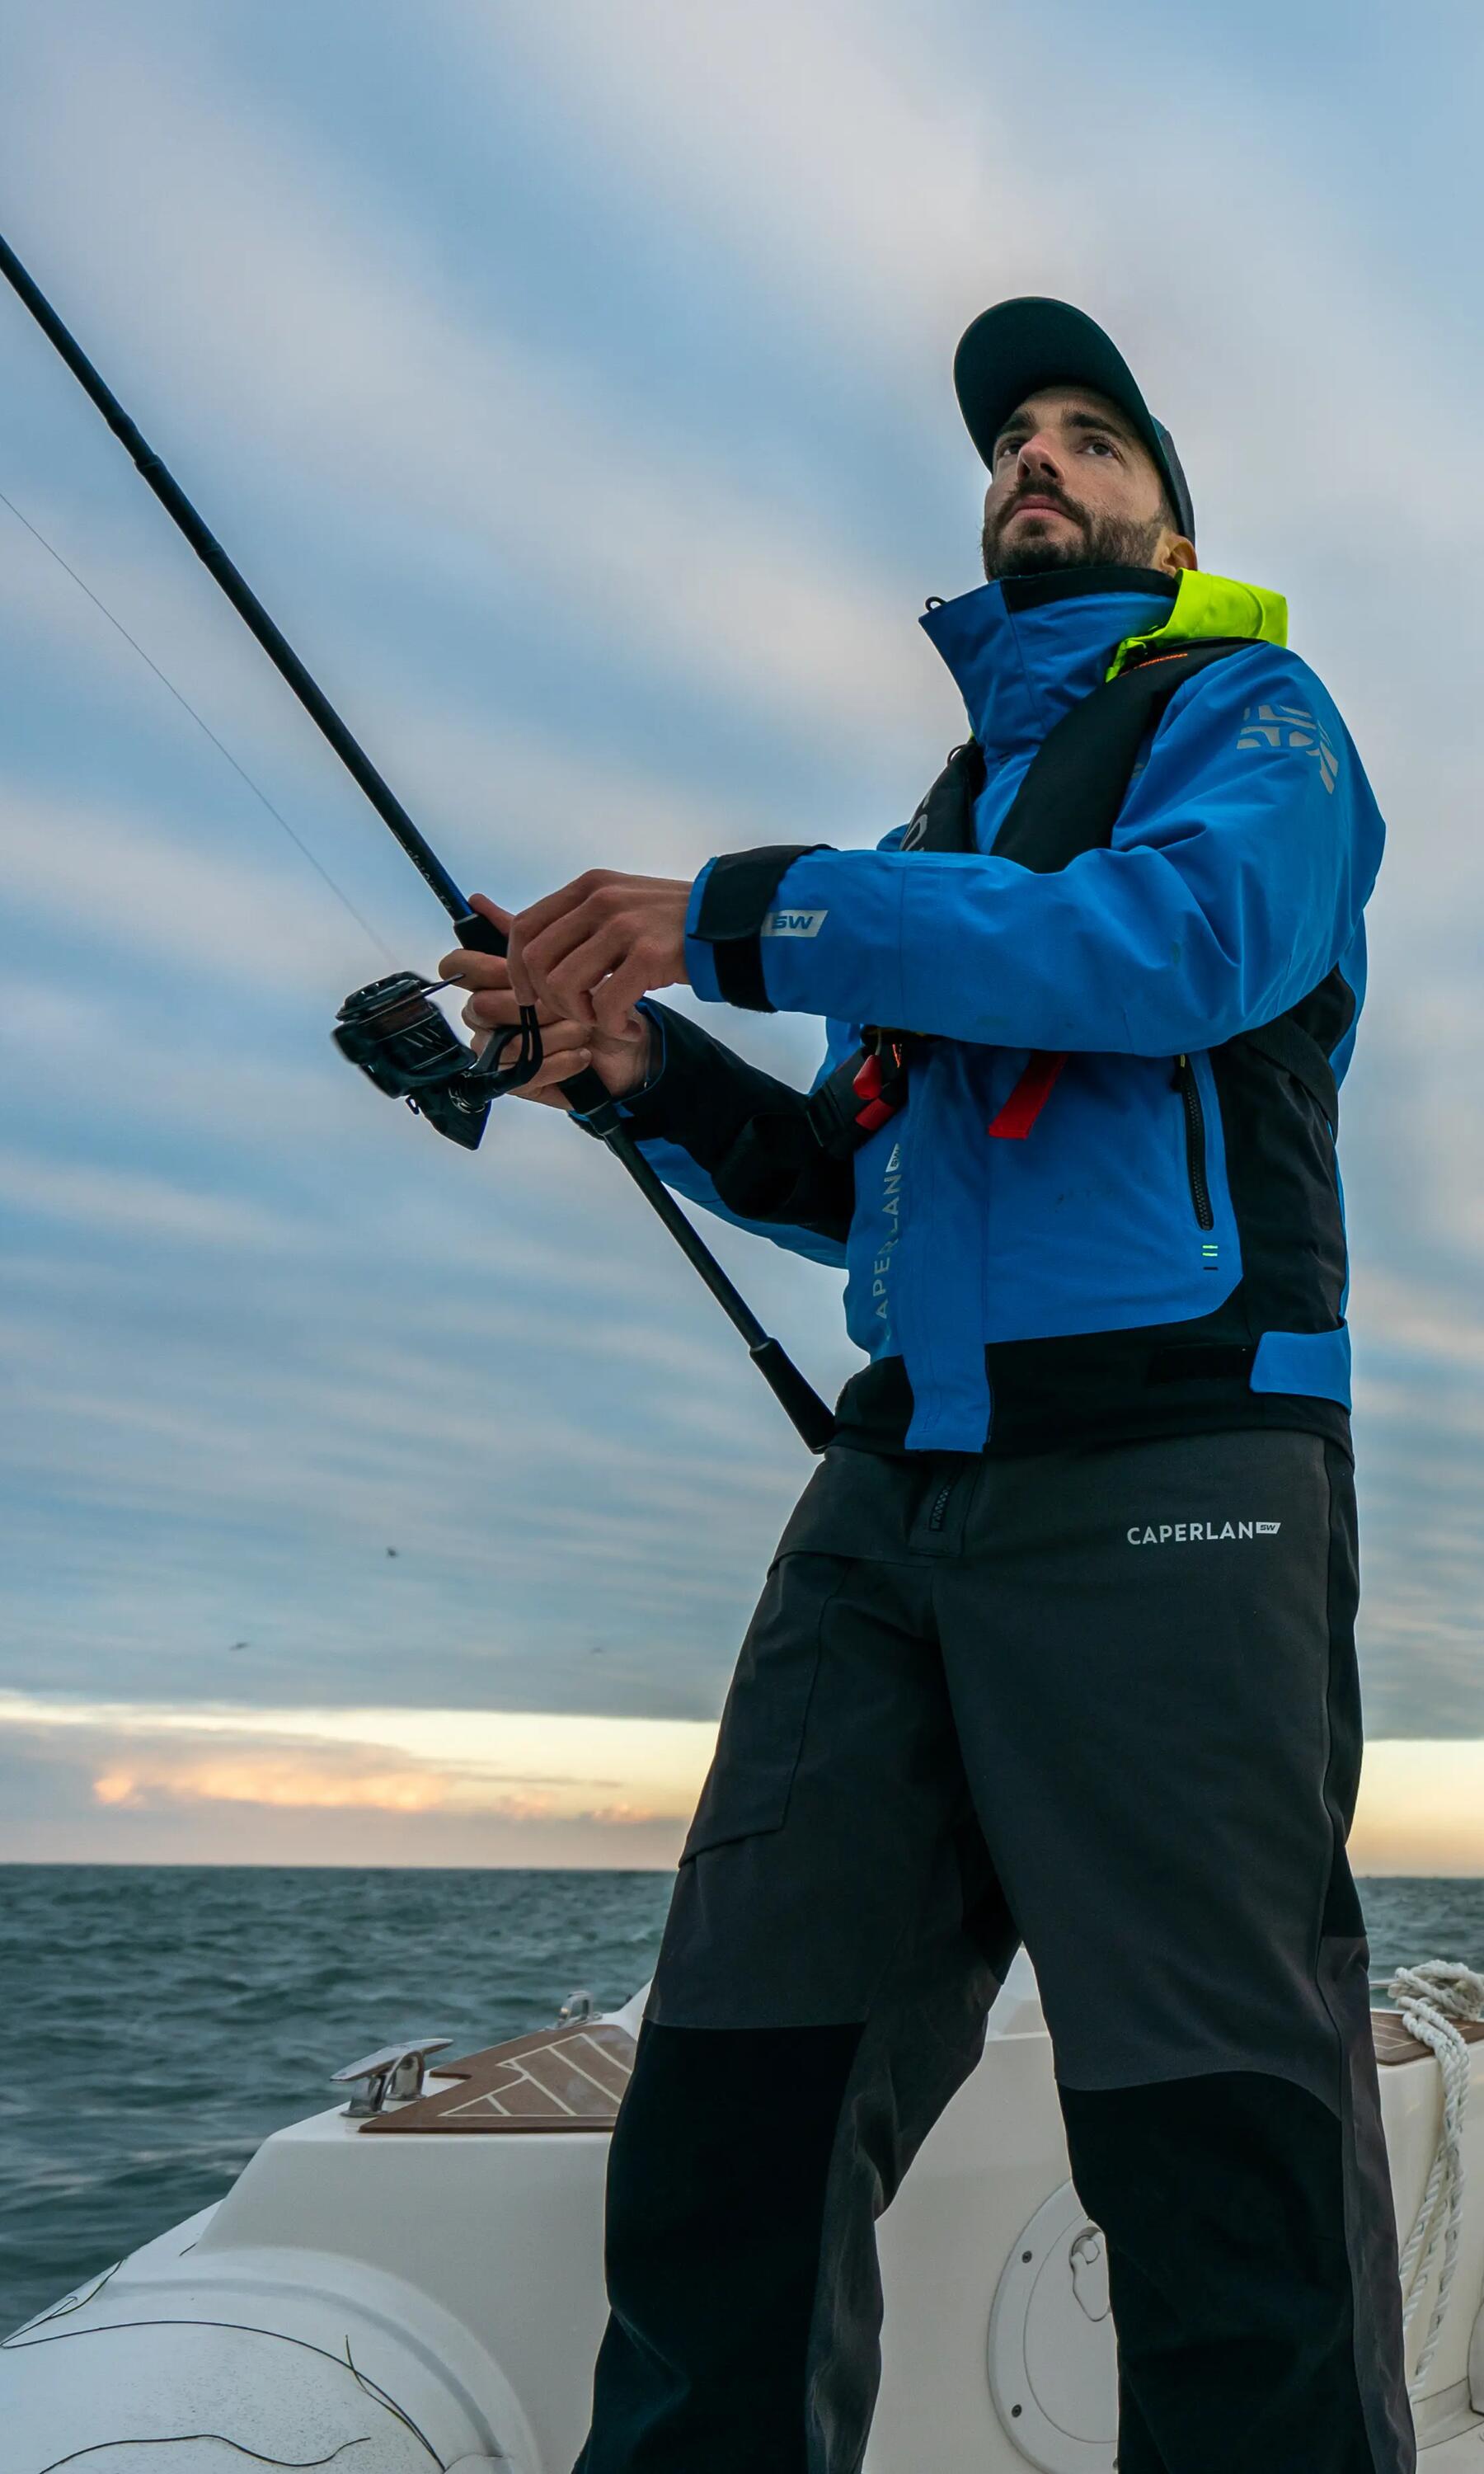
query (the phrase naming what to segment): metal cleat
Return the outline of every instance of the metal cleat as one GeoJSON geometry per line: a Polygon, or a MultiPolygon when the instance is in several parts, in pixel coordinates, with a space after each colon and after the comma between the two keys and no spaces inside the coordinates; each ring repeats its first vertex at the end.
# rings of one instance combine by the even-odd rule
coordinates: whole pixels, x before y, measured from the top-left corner
{"type": "Polygon", "coordinates": [[[378,2114],[390,2105],[415,2100],[422,2094],[424,2075],[429,2056],[447,2049],[451,2040],[440,2037],[424,2037],[387,2047],[334,2074],[331,2085],[352,2085],[364,2081],[366,2086],[351,2097],[345,2109],[349,2118],[360,2119],[378,2114]]]}

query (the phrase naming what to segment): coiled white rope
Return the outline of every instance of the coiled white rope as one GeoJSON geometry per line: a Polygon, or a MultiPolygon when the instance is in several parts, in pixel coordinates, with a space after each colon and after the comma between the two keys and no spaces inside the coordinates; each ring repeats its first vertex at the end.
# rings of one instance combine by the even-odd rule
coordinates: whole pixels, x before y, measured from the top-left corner
{"type": "Polygon", "coordinates": [[[1484,1977],[1461,1963],[1432,1960],[1399,1969],[1386,1985],[1409,2032],[1435,2054],[1443,2082],[1443,2115],[1436,2150],[1418,2212],[1400,2260],[1404,2330],[1414,2319],[1441,2246],[1439,2284],[1421,2353],[1407,2389],[1415,2394],[1432,2362],[1450,2300],[1464,2204],[1465,2179],[1462,2134],[1471,2076],[1469,2046],[1457,2023],[1484,2020],[1484,1977]]]}

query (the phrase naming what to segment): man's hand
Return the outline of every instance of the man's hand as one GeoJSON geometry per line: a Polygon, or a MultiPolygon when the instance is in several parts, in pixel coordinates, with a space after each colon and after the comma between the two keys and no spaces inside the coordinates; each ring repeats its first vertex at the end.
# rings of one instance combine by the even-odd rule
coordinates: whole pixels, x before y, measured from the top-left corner
{"type": "Polygon", "coordinates": [[[594,869],[515,917],[510,928],[511,981],[518,999],[547,1006],[555,1018],[611,1038],[620,1034],[639,999],[649,991],[685,982],[684,925],[691,890],[689,883],[630,875],[594,869]]]}
{"type": "MultiPolygon", "coordinates": [[[[513,1095],[567,1109],[560,1085],[590,1064],[613,1098],[621,1098],[644,1081],[650,1073],[654,1025],[630,1007],[616,1030],[564,1018],[547,1004],[537,1001],[544,1059],[536,1076],[513,1095]]],[[[472,991],[463,1009],[463,1021],[471,1029],[476,1054],[484,1049],[492,1031],[515,1025],[520,1005],[507,959],[462,949],[444,955],[439,965],[440,976],[472,991]]],[[[511,916],[488,898],[477,894],[470,897],[471,908],[509,934],[514,925],[511,916]]]]}

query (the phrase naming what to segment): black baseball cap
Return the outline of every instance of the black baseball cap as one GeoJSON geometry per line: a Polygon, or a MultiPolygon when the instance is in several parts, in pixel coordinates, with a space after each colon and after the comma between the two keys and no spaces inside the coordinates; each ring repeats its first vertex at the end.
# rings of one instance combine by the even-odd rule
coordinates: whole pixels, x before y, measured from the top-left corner
{"type": "Polygon", "coordinates": [[[971,437],[986,466],[992,466],[994,442],[1013,411],[1032,394],[1055,384],[1087,386],[1107,398],[1122,411],[1152,456],[1163,479],[1181,532],[1194,541],[1194,518],[1189,490],[1169,431],[1152,416],[1126,362],[1105,331],[1081,310],[1051,299],[1023,297],[990,307],[971,323],[958,345],[954,360],[954,381],[959,403],[971,437]]]}

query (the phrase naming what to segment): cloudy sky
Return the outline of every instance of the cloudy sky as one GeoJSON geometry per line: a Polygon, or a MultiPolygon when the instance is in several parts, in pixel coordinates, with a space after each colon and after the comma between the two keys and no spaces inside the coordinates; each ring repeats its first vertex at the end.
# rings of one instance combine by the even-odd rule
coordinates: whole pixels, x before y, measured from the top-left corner
{"type": "MultiPolygon", "coordinates": [[[[688,875],[716,850],[786,837],[868,842],[910,811],[959,719],[914,614],[975,582],[978,476],[948,386],[955,337],[990,299],[1033,290],[1073,298],[1112,327],[1183,446],[1209,565],[1287,592],[1295,643],[1327,676],[1370,764],[1393,837],[1373,915],[1373,995],[1345,1104],[1365,1541],[1364,1676],[1373,1746],[1357,1853],[1370,1869],[1484,1869],[1484,1710],[1476,1635],[1484,1567],[1484,1225],[1478,685],[1484,665],[1478,12],[1470,7],[1063,0],[379,0],[379,6],[10,0],[0,122],[5,230],[462,879],[517,905],[598,860],[688,875]]],[[[156,662],[372,924],[379,945],[342,907],[229,764],[8,507],[0,506],[5,1039],[0,1856],[660,1863],[673,1856],[758,1573],[807,1467],[713,1308],[599,1152],[545,1112],[508,1104],[477,1158],[446,1149],[333,1058],[326,1026],[349,986],[441,952],[440,914],[16,303],[0,299],[0,488],[156,662]]],[[[823,1388],[850,1373],[834,1277],[728,1235],[720,1250],[823,1388]]],[[[771,1021],[736,1034],[779,1072],[811,1072],[815,1027],[771,1021]]]]}

